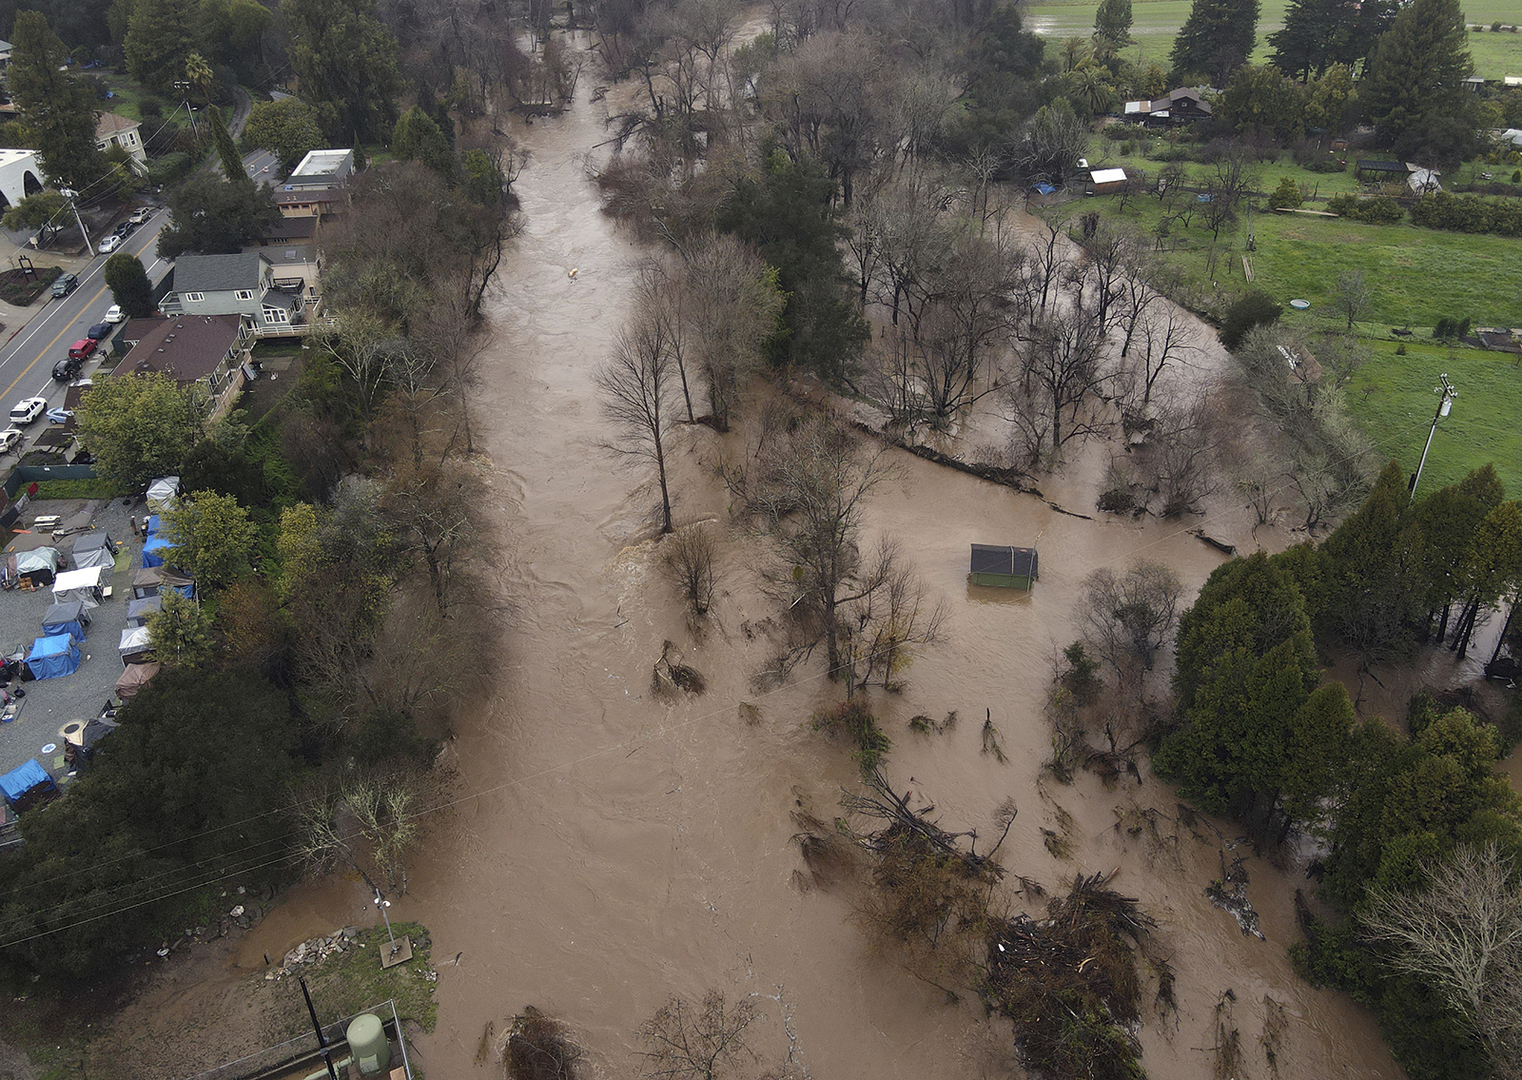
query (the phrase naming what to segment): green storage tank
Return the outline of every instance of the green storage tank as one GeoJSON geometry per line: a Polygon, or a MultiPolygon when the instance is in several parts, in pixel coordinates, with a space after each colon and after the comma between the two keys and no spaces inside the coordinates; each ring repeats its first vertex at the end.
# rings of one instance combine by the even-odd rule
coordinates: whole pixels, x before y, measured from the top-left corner
{"type": "Polygon", "coordinates": [[[390,1062],[389,1042],[381,1020],[373,1014],[361,1014],[349,1024],[346,1037],[354,1061],[357,1065],[361,1076],[377,1076],[386,1073],[390,1062]]]}

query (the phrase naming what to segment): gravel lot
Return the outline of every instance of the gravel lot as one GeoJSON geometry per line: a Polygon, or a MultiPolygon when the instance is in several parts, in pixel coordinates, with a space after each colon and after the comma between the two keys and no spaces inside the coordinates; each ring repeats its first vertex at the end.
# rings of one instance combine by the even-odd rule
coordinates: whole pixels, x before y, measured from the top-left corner
{"type": "MultiPolygon", "coordinates": [[[[113,696],[115,683],[123,668],[118,651],[120,631],[126,626],[126,610],[132,576],[140,566],[141,540],[133,535],[128,516],[145,514],[145,502],[138,497],[127,507],[120,498],[104,503],[98,500],[42,501],[29,506],[24,520],[29,524],[37,515],[57,514],[66,520],[83,510],[89,511],[94,529],[103,529],[121,546],[111,579],[112,595],[92,611],[79,669],[68,677],[19,683],[27,691],[15,720],[0,726],[0,773],[8,772],[34,757],[58,780],[65,776],[60,728],[71,720],[85,720],[98,715],[103,705],[113,696]],[[44,755],[42,747],[53,743],[54,752],[44,755]]],[[[50,588],[27,592],[19,590],[0,591],[0,647],[8,651],[16,644],[28,649],[41,632],[41,619],[53,600],[50,588]]],[[[61,538],[55,545],[66,560],[70,555],[75,537],[61,538]]]]}

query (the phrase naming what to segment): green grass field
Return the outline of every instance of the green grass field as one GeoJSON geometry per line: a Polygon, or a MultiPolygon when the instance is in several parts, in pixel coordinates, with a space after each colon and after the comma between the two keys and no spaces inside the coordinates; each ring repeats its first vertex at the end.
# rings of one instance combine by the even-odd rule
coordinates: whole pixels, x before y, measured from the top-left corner
{"type": "MultiPolygon", "coordinates": [[[[1133,35],[1138,42],[1125,51],[1126,57],[1144,68],[1156,63],[1166,68],[1174,37],[1189,13],[1193,0],[1133,0],[1133,35]]],[[[1071,36],[1088,36],[1092,31],[1094,14],[1099,0],[1059,0],[1028,5],[1025,9],[1026,26],[1040,33],[1059,40],[1071,36]]],[[[1477,74],[1491,80],[1507,75],[1522,75],[1522,33],[1470,32],[1470,43],[1477,74]]],[[[1488,25],[1498,20],[1511,25],[1522,21],[1514,0],[1473,0],[1464,6],[1466,18],[1472,24],[1488,25]]],[[[1286,0],[1263,0],[1257,29],[1259,41],[1252,58],[1256,62],[1264,62],[1269,54],[1266,36],[1282,27],[1286,0]]]]}

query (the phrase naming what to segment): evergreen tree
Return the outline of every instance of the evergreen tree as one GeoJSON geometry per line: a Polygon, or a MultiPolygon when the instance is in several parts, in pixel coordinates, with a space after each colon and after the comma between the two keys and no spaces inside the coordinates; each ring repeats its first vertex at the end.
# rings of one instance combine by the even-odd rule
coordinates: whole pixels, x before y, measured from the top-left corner
{"type": "Polygon", "coordinates": [[[128,72],[146,86],[163,96],[176,96],[175,82],[188,82],[185,64],[196,47],[199,6],[197,0],[135,0],[125,43],[128,72]]]}
{"type": "Polygon", "coordinates": [[[1437,614],[1436,640],[1441,643],[1447,635],[1450,610],[1471,577],[1468,562],[1472,552],[1475,534],[1488,514],[1504,500],[1504,488],[1492,465],[1487,464],[1480,470],[1472,471],[1461,481],[1432,493],[1415,507],[1415,520],[1423,535],[1424,564],[1421,575],[1427,589],[1423,601],[1427,610],[1426,626],[1430,631],[1433,617],[1437,614]]]}
{"type": "Polygon", "coordinates": [[[1470,102],[1462,81],[1473,71],[1464,16],[1457,0],[1416,0],[1396,17],[1389,30],[1380,37],[1368,60],[1367,73],[1359,89],[1361,98],[1381,140],[1396,144],[1406,137],[1418,137],[1448,119],[1466,116],[1470,102]]]}
{"type": "Polygon", "coordinates": [[[448,139],[437,123],[418,106],[414,106],[397,121],[392,134],[391,149],[396,158],[403,161],[414,160],[425,165],[446,179],[453,179],[456,163],[448,139]]]}
{"type": "Polygon", "coordinates": [[[254,237],[275,224],[280,216],[270,186],[229,182],[214,174],[197,173],[169,198],[174,223],[160,233],[158,251],[161,257],[174,258],[183,253],[216,254],[237,252],[254,237]]]}
{"type": "Polygon", "coordinates": [[[104,193],[100,183],[113,172],[95,143],[96,97],[91,87],[63,68],[69,53],[40,12],[26,11],[17,13],[13,35],[13,53],[7,76],[11,92],[33,136],[44,171],[57,186],[73,188],[88,196],[104,193]]]}
{"type": "Polygon", "coordinates": [[[1267,36],[1273,51],[1269,62],[1286,74],[1306,81],[1321,77],[1334,63],[1353,67],[1366,57],[1378,37],[1388,29],[1398,9],[1395,0],[1364,0],[1353,12],[1347,0],[1291,0],[1286,9],[1283,28],[1267,36]]]}
{"type": "Polygon", "coordinates": [[[226,180],[235,185],[247,185],[251,186],[253,182],[244,170],[242,159],[221,115],[220,110],[213,106],[208,110],[207,123],[211,129],[214,141],[226,180]]]}
{"type": "MultiPolygon", "coordinates": [[[[315,110],[307,103],[297,98],[285,98],[277,101],[255,103],[244,129],[244,137],[249,144],[272,152],[278,157],[281,175],[288,175],[307,153],[323,146],[323,139],[315,110]]],[[[356,154],[356,170],[362,168],[356,154]]]]}
{"type": "Polygon", "coordinates": [[[1175,40],[1170,57],[1176,80],[1203,76],[1219,86],[1225,85],[1232,72],[1246,62],[1256,43],[1256,26],[1260,10],[1259,0],[1194,0],[1190,13],[1175,40]]]}
{"type": "Polygon", "coordinates": [[[1093,38],[1097,52],[1107,56],[1113,55],[1125,46],[1135,42],[1130,32],[1133,24],[1132,0],[1101,0],[1095,15],[1093,38]]]}
{"type": "Polygon", "coordinates": [[[112,292],[113,300],[129,318],[142,318],[151,315],[154,309],[152,287],[142,263],[137,256],[126,250],[118,250],[108,259],[103,272],[105,282],[112,292]]]}
{"type": "Polygon", "coordinates": [[[298,78],[301,97],[317,109],[320,122],[331,145],[343,145],[355,140],[377,141],[385,138],[396,117],[395,97],[401,86],[397,43],[389,28],[376,16],[374,0],[284,0],[281,7],[291,37],[290,62],[298,78]]]}

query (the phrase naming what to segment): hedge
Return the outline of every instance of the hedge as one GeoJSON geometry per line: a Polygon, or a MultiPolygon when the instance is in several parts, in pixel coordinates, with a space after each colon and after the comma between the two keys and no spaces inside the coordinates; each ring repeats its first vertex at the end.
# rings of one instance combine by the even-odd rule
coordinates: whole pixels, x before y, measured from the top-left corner
{"type": "Polygon", "coordinates": [[[1478,234],[1487,233],[1511,237],[1522,236],[1522,202],[1496,201],[1469,195],[1456,195],[1446,192],[1436,192],[1425,195],[1416,202],[1411,211],[1412,223],[1423,227],[1478,234]]]}

